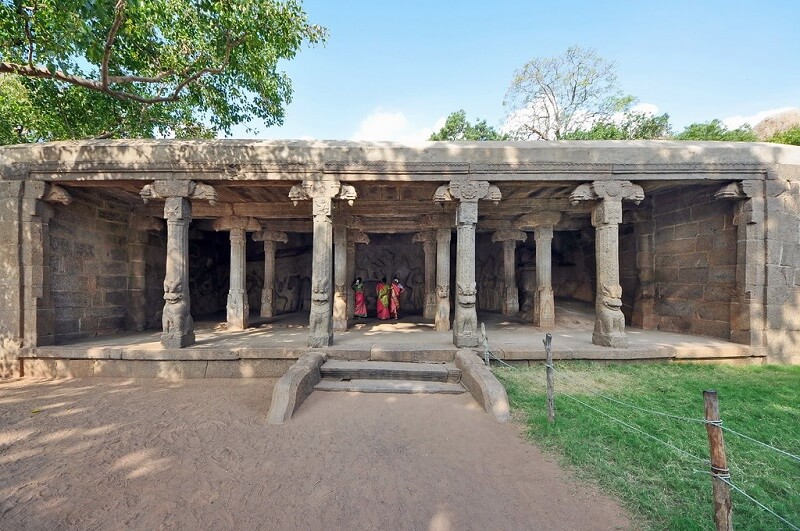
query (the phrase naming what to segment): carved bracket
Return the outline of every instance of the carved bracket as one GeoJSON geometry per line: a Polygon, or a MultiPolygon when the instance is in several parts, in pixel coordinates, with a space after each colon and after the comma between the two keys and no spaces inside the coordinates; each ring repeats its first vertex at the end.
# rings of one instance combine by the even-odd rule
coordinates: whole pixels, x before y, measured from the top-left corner
{"type": "Polygon", "coordinates": [[[41,199],[46,202],[51,203],[58,203],[66,206],[72,203],[72,197],[64,188],[56,184],[48,183],[45,188],[44,194],[41,199]]]}
{"type": "Polygon", "coordinates": [[[218,195],[212,186],[197,182],[188,180],[161,180],[144,186],[140,193],[141,198],[145,204],[150,200],[155,199],[164,199],[172,197],[183,197],[192,199],[207,200],[211,206],[217,205],[218,195]]]}
{"type": "Polygon", "coordinates": [[[295,206],[299,201],[319,198],[334,199],[339,193],[338,199],[345,200],[351,207],[358,195],[354,186],[343,184],[335,180],[304,180],[302,183],[292,186],[288,196],[295,206]]]}
{"type": "Polygon", "coordinates": [[[552,227],[559,223],[562,217],[560,212],[549,211],[526,214],[520,216],[515,220],[514,227],[520,230],[532,230],[541,227],[552,227]]]}
{"type": "Polygon", "coordinates": [[[493,185],[486,181],[474,181],[465,176],[452,180],[449,184],[438,187],[433,197],[433,201],[439,203],[450,201],[457,198],[463,202],[476,202],[479,200],[489,200],[498,203],[502,198],[502,194],[497,186],[493,185]]]}
{"type": "Polygon", "coordinates": [[[756,196],[758,190],[756,181],[735,181],[722,186],[718,190],[714,195],[715,200],[716,199],[745,200],[756,196]]]}
{"type": "Polygon", "coordinates": [[[627,200],[632,201],[638,205],[645,197],[642,187],[634,184],[629,181],[593,181],[595,182],[580,184],[570,195],[570,201],[572,205],[576,205],[582,201],[590,201],[612,199],[627,200]]]}

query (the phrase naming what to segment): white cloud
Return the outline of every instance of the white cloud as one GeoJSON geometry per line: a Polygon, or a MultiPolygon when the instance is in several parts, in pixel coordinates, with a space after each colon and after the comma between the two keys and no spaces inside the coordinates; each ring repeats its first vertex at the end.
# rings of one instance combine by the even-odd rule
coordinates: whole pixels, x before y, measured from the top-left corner
{"type": "Polygon", "coordinates": [[[747,123],[751,126],[754,126],[764,119],[770,116],[793,109],[793,107],[785,107],[781,108],[765,110],[749,116],[740,116],[742,115],[733,116],[722,119],[723,124],[729,129],[735,129],[747,123]]]}
{"type": "Polygon", "coordinates": [[[410,122],[402,111],[389,111],[381,108],[377,108],[360,122],[358,130],[349,139],[355,141],[388,141],[413,144],[427,140],[433,132],[438,131],[445,123],[445,117],[438,118],[432,127],[420,127],[410,122]]]}

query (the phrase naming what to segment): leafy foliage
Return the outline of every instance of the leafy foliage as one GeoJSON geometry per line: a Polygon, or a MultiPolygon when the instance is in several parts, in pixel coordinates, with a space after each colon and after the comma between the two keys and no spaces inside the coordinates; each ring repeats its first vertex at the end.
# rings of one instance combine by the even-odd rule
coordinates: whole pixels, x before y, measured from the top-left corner
{"type": "Polygon", "coordinates": [[[555,140],[562,139],[566,134],[591,124],[604,121],[616,110],[619,100],[615,63],[607,61],[598,55],[595,50],[572,46],[559,56],[533,59],[516,72],[505,97],[504,106],[508,108],[507,123],[512,130],[513,138],[555,140]]]}
{"type": "Polygon", "coordinates": [[[726,141],[736,141],[753,142],[757,141],[757,137],[748,124],[730,131],[719,119],[715,119],[708,122],[691,124],[673,138],[677,140],[726,141]]]}
{"type": "Polygon", "coordinates": [[[636,100],[630,97],[620,99],[621,117],[616,114],[610,117],[601,119],[592,125],[588,130],[580,129],[564,134],[562,138],[566,140],[637,140],[668,139],[671,135],[671,127],[668,114],[655,115],[631,109],[636,100]]]}
{"type": "Polygon", "coordinates": [[[771,137],[767,140],[768,142],[786,144],[800,146],[800,127],[794,127],[781,132],[777,133],[771,137]]]}
{"type": "Polygon", "coordinates": [[[9,131],[16,133],[15,142],[98,136],[209,136],[221,131],[228,133],[233,125],[259,117],[267,126],[282,123],[285,106],[291,99],[291,80],[277,68],[280,60],[291,59],[304,43],[320,43],[327,35],[323,28],[309,23],[297,0],[44,0],[0,0],[0,94],[0,134],[5,142],[9,131]],[[42,115],[10,114],[12,96],[42,115]]]}
{"type": "Polygon", "coordinates": [[[466,113],[463,109],[452,113],[447,118],[445,124],[439,131],[431,134],[428,140],[435,141],[476,141],[499,140],[507,140],[508,136],[497,132],[494,128],[488,125],[485,120],[477,120],[474,125],[469,122],[466,117],[466,113]]]}

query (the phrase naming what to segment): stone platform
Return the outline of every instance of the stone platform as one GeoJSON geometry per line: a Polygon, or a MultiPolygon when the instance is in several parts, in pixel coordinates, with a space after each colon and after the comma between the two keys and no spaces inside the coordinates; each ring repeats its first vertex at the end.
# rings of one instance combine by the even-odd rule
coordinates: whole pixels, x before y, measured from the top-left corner
{"type": "MultiPolygon", "coordinates": [[[[40,377],[84,377],[89,376],[187,378],[249,377],[279,377],[301,356],[308,351],[308,313],[292,313],[265,320],[255,318],[251,327],[243,331],[227,331],[224,322],[206,321],[196,323],[197,344],[181,349],[165,348],[160,342],[160,332],[155,331],[104,337],[66,345],[39,347],[24,352],[21,357],[22,375],[40,377]]],[[[552,329],[554,360],[638,361],[695,361],[761,363],[765,357],[746,346],[712,338],[628,328],[629,349],[619,349],[591,344],[593,318],[590,305],[565,301],[557,307],[556,329],[552,329]]],[[[332,347],[318,349],[332,359],[411,362],[448,362],[453,360],[457,349],[453,345],[451,332],[436,332],[432,321],[416,316],[406,316],[397,321],[359,320],[346,331],[336,333],[332,347]]],[[[485,323],[491,352],[512,364],[525,365],[542,362],[546,358],[542,341],[546,332],[517,318],[481,312],[479,322],[485,323]]]]}

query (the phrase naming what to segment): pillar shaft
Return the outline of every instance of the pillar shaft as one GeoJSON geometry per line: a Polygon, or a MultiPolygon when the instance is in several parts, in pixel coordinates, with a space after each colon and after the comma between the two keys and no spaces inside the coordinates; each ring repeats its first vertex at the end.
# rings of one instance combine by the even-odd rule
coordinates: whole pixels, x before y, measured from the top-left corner
{"type": "Polygon", "coordinates": [[[436,257],[437,261],[436,274],[436,299],[435,330],[440,331],[450,330],[450,252],[451,230],[447,228],[436,230],[436,257]]]}
{"type": "Polygon", "coordinates": [[[551,329],[555,326],[554,297],[552,286],[552,253],[551,249],[553,236],[553,227],[549,226],[534,228],[534,234],[536,246],[536,290],[534,294],[534,307],[533,324],[544,329],[551,329]]]}
{"type": "Polygon", "coordinates": [[[437,308],[436,281],[436,265],[437,259],[436,242],[432,237],[423,241],[424,263],[425,268],[424,275],[424,286],[425,298],[423,316],[426,319],[435,319],[437,308]]]}
{"type": "Polygon", "coordinates": [[[467,201],[461,200],[457,210],[457,240],[456,277],[457,297],[453,329],[453,340],[456,347],[461,348],[478,346],[478,329],[476,307],[475,256],[475,227],[478,216],[478,201],[467,201]]]}
{"type": "Polygon", "coordinates": [[[309,326],[309,346],[313,348],[327,347],[332,344],[333,338],[332,315],[331,316],[332,269],[333,228],[331,218],[331,197],[313,197],[313,221],[312,282],[311,304],[309,326]]]}
{"type": "Polygon", "coordinates": [[[249,306],[246,289],[246,231],[242,228],[231,228],[230,233],[230,242],[231,246],[230,263],[229,288],[227,303],[227,318],[228,330],[242,330],[248,328],[249,306]]]}
{"type": "Polygon", "coordinates": [[[276,242],[274,241],[265,239],[263,243],[264,245],[264,277],[262,290],[260,315],[263,317],[274,317],[276,310],[274,306],[275,290],[275,262],[276,242]]]}
{"type": "Polygon", "coordinates": [[[165,197],[164,217],[167,221],[167,244],[166,271],[164,283],[164,294],[165,304],[162,315],[162,344],[169,348],[180,348],[193,344],[195,340],[193,329],[193,322],[190,311],[188,244],[189,244],[188,232],[191,219],[191,202],[185,197],[165,197]]]}
{"type": "Polygon", "coordinates": [[[504,280],[505,290],[502,310],[504,315],[513,315],[519,312],[519,300],[518,291],[516,283],[516,240],[503,240],[504,274],[504,280]]]}
{"type": "Polygon", "coordinates": [[[333,322],[332,326],[334,331],[343,331],[347,329],[347,231],[345,226],[337,226],[334,230],[333,236],[334,270],[334,287],[333,312],[333,322]]]}
{"type": "Polygon", "coordinates": [[[346,282],[345,286],[346,292],[347,319],[353,318],[354,314],[354,292],[352,288],[352,284],[355,279],[355,260],[356,242],[352,241],[348,239],[347,243],[346,260],[346,282]]]}
{"type": "Polygon", "coordinates": [[[625,323],[621,308],[622,289],[619,283],[619,245],[618,226],[622,219],[622,202],[620,197],[606,197],[596,204],[592,212],[592,223],[595,228],[596,276],[596,317],[592,343],[600,345],[627,349],[628,343],[625,333],[625,323]]]}

